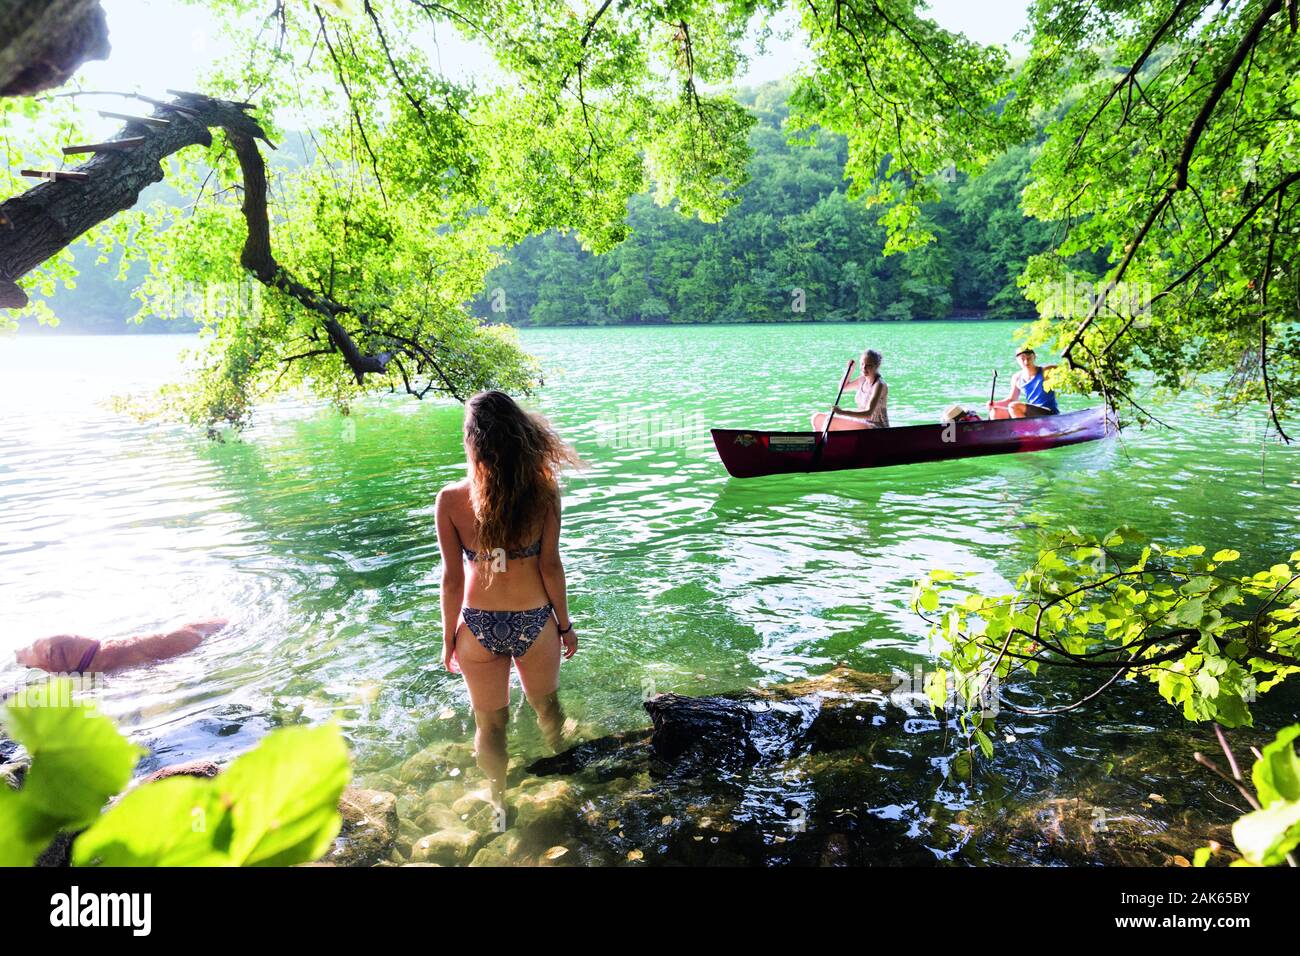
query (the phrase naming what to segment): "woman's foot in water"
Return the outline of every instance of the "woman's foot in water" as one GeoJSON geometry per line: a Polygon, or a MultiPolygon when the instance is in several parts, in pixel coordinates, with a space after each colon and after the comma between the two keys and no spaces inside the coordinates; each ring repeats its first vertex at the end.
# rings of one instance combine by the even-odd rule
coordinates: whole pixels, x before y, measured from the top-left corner
{"type": "Polygon", "coordinates": [[[505,792],[505,788],[496,786],[491,781],[487,781],[485,786],[464,795],[487,804],[491,811],[493,829],[499,833],[506,829],[511,815],[505,792]]]}

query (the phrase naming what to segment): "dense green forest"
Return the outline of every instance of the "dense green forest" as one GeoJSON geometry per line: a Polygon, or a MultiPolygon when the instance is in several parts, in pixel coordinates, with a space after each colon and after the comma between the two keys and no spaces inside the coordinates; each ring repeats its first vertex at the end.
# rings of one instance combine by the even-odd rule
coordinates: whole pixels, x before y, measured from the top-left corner
{"type": "Polygon", "coordinates": [[[1052,226],[1024,217],[1019,205],[1035,146],[1010,147],[977,176],[939,174],[941,200],[924,208],[936,240],[914,251],[885,256],[884,208],[849,198],[843,173],[848,149],[843,137],[822,132],[806,142],[791,143],[786,127],[788,86],[769,84],[736,96],[758,119],[749,139],[753,154],[740,202],[718,223],[705,223],[656,204],[649,192],[633,196],[628,209],[628,238],[608,253],[593,257],[572,236],[552,231],[528,238],[505,254],[508,262],[489,274],[486,290],[472,304],[477,316],[522,326],[734,322],[898,320],[968,315],[1021,319],[1036,313],[1015,283],[1029,256],[1049,247],[1052,226]]]}
{"type": "MultiPolygon", "coordinates": [[[[1036,311],[1015,283],[1029,256],[1050,246],[1051,226],[1024,216],[1019,205],[1035,147],[1026,144],[1007,149],[978,176],[939,174],[941,200],[924,209],[937,240],[917,250],[885,257],[886,228],[879,220],[885,209],[849,197],[843,174],[848,146],[842,136],[822,132],[806,141],[790,142],[786,84],[769,84],[737,95],[758,121],[749,139],[753,153],[741,200],[719,223],[707,223],[657,204],[649,191],[628,202],[627,239],[605,255],[593,256],[572,236],[553,231],[529,237],[502,255],[508,261],[490,274],[485,291],[472,302],[474,314],[491,321],[538,326],[715,322],[904,320],[964,315],[1022,319],[1036,311]]],[[[97,262],[98,251],[81,243],[74,248],[78,284],[46,299],[65,330],[83,332],[192,332],[198,328],[190,315],[131,322],[140,304],[132,297],[146,270],[139,263],[120,279],[116,261],[97,262]]],[[[142,202],[177,200],[163,183],[142,197],[142,202]]]]}

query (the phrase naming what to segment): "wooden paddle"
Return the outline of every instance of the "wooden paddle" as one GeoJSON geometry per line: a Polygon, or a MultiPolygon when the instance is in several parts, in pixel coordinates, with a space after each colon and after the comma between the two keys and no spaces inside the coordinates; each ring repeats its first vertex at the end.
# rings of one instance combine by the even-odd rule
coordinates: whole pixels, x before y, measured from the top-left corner
{"type": "Polygon", "coordinates": [[[827,442],[832,420],[834,415],[834,410],[842,396],[843,391],[846,386],[856,361],[850,359],[839,388],[835,402],[827,418],[821,439],[814,452],[814,461],[819,459],[822,449],[827,442]]]}
{"type": "MultiPolygon", "coordinates": [[[[998,373],[997,368],[993,372],[992,382],[989,400],[990,404],[995,400],[996,388],[998,373]]],[[[992,410],[990,407],[990,416],[992,416],[992,410]]]]}

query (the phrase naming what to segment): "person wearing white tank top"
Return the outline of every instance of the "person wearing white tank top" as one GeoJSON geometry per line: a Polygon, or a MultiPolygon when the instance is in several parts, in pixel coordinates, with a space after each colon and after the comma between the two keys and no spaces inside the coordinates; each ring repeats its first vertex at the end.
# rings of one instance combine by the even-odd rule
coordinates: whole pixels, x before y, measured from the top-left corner
{"type": "MultiPolygon", "coordinates": [[[[887,410],[888,386],[878,373],[883,358],[877,350],[868,349],[862,353],[859,363],[862,374],[850,384],[854,387],[856,409],[848,409],[836,406],[831,424],[831,430],[839,430],[890,427],[887,410]]],[[[812,426],[815,431],[825,430],[828,413],[817,413],[812,416],[812,426]]]]}

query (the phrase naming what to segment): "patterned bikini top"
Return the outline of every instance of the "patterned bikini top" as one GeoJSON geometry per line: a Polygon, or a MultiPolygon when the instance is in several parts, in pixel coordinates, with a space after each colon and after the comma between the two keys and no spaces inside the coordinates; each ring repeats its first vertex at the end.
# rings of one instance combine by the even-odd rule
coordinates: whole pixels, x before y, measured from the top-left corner
{"type": "MultiPolygon", "coordinates": [[[[520,559],[539,555],[542,548],[542,541],[540,537],[534,544],[518,549],[509,549],[505,552],[507,559],[520,559]]],[[[478,552],[466,547],[462,543],[462,549],[465,559],[470,561],[481,560],[491,560],[494,554],[490,551],[478,552]]]]}

